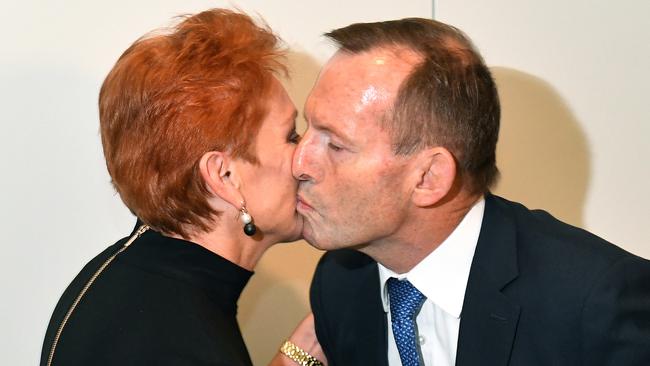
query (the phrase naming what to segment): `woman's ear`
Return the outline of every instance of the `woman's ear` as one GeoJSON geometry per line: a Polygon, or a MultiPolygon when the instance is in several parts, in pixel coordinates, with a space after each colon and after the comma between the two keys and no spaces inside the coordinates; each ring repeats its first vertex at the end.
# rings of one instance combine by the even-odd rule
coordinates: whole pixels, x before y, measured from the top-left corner
{"type": "Polygon", "coordinates": [[[452,153],[444,147],[435,147],[421,152],[417,158],[417,163],[419,179],[413,193],[412,197],[414,204],[420,207],[426,207],[434,205],[441,201],[451,191],[456,179],[457,165],[456,161],[452,153]]]}
{"type": "Polygon", "coordinates": [[[236,208],[240,207],[243,198],[239,190],[239,183],[236,179],[232,171],[232,159],[225,153],[217,151],[211,151],[204,154],[199,161],[199,167],[201,176],[204,181],[206,186],[210,192],[227,202],[236,208]]]}

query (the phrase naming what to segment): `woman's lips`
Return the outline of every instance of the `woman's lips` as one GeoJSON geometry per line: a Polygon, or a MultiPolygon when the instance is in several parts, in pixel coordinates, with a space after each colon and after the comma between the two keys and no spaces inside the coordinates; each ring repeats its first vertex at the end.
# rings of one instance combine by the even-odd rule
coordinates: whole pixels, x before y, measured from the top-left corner
{"type": "Polygon", "coordinates": [[[313,209],[313,207],[306,202],[301,196],[297,196],[297,205],[296,207],[298,211],[314,210],[313,209]]]}

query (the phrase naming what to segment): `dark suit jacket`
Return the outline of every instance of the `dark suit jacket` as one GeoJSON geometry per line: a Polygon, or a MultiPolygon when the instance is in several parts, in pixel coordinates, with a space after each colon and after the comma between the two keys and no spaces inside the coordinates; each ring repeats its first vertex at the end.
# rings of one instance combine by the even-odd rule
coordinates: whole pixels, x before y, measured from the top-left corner
{"type": "MultiPolygon", "coordinates": [[[[585,231],[560,222],[544,211],[530,211],[523,206],[492,195],[487,195],[483,223],[471,269],[461,316],[456,365],[462,366],[477,365],[497,366],[506,365],[612,365],[650,365],[650,262],[627,252],[585,231]]],[[[317,336],[332,366],[369,365],[387,365],[387,324],[380,297],[377,264],[370,258],[352,249],[328,252],[321,260],[316,270],[311,289],[311,303],[315,318],[317,336]]]]}
{"type": "MultiPolygon", "coordinates": [[[[251,362],[236,320],[237,299],[252,273],[194,243],[166,237],[149,230],[118,256],[95,281],[70,317],[63,331],[54,355],[53,365],[73,366],[130,365],[199,365],[250,366],[251,362]]],[[[58,328],[72,303],[88,280],[105,260],[122,247],[126,237],[107,249],[87,264],[63,294],[53,313],[45,338],[40,365],[45,365],[58,328]]]]}

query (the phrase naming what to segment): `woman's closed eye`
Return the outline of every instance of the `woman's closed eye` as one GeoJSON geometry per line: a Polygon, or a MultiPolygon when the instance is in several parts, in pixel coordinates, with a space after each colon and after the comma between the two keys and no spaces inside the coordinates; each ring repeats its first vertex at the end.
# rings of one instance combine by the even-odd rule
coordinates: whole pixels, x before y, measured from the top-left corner
{"type": "Polygon", "coordinates": [[[289,135],[288,134],[287,140],[289,143],[296,144],[300,142],[301,136],[294,130],[293,129],[289,135]]]}

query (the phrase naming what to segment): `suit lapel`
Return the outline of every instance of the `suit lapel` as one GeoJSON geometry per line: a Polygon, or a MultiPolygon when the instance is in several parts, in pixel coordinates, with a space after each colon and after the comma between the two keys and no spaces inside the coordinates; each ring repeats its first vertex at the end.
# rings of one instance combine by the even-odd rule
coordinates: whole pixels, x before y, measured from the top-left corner
{"type": "Polygon", "coordinates": [[[340,250],[326,254],[319,266],[312,287],[312,306],[317,305],[316,325],[318,336],[328,357],[329,364],[334,366],[367,365],[388,366],[387,355],[387,332],[386,317],[381,300],[377,263],[365,254],[351,250],[340,250]]]}
{"type": "Polygon", "coordinates": [[[386,318],[380,296],[379,277],[376,263],[374,262],[363,269],[360,275],[366,278],[361,282],[364,286],[359,287],[356,299],[350,303],[351,307],[349,314],[349,324],[355,324],[354,328],[349,328],[348,340],[341,340],[341,344],[351,345],[349,352],[352,357],[347,359],[344,365],[367,365],[388,366],[387,351],[387,327],[386,318]]]}
{"type": "Polygon", "coordinates": [[[520,307],[511,301],[500,291],[518,275],[516,246],[516,234],[514,221],[510,218],[506,204],[488,193],[486,197],[485,211],[479,239],[470,272],[461,318],[456,362],[457,366],[483,365],[504,366],[508,364],[519,317],[520,307]]]}

